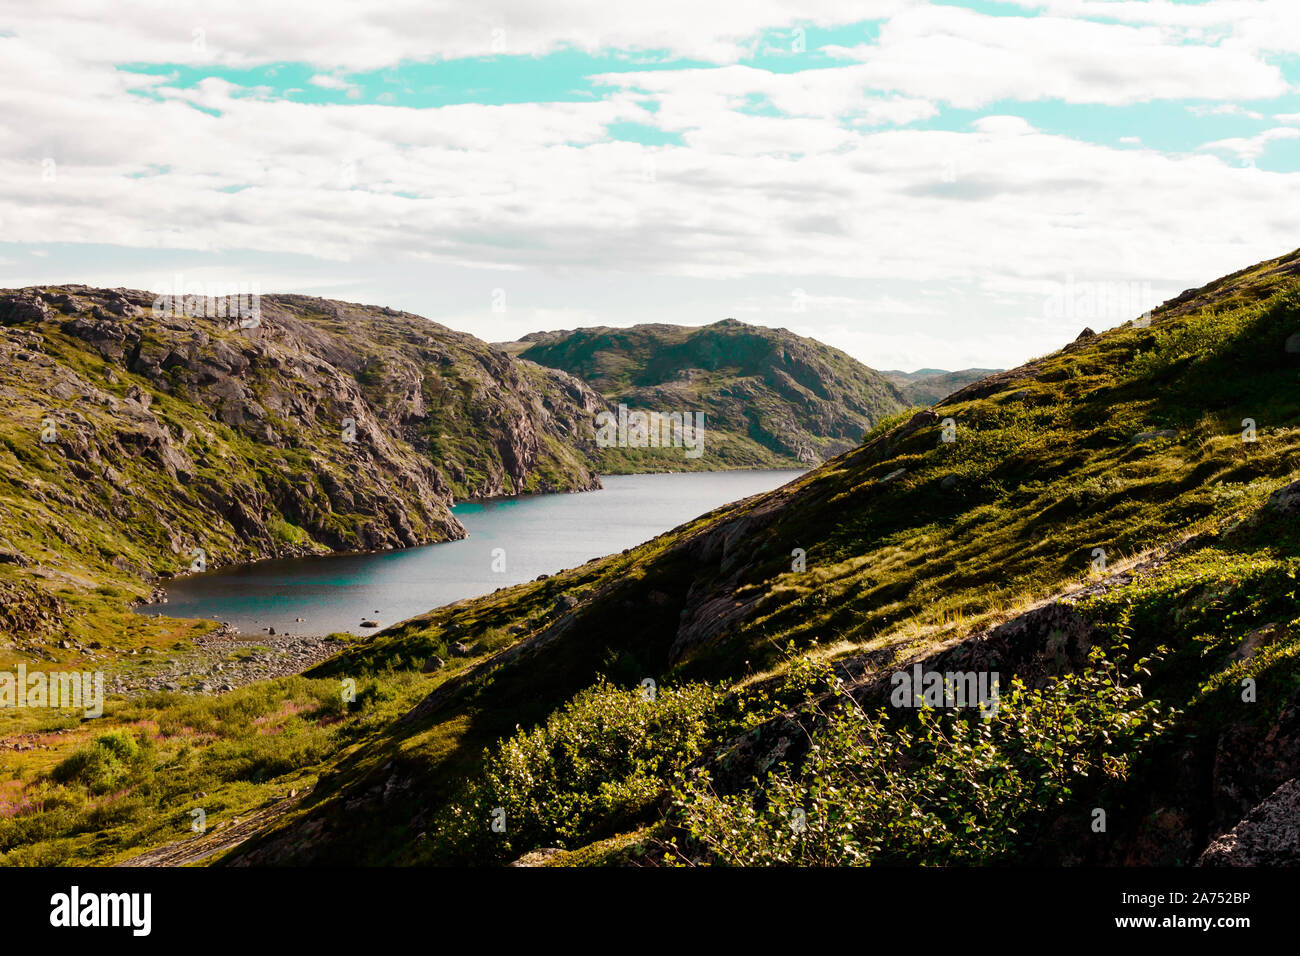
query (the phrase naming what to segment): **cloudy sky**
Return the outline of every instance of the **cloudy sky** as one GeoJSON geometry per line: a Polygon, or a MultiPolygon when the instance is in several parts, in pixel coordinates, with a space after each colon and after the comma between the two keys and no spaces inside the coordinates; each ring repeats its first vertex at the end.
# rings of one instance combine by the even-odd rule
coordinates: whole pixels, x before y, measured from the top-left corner
{"type": "Polygon", "coordinates": [[[1084,327],[1113,327],[1188,287],[1300,246],[1300,3],[1295,0],[706,0],[462,0],[116,2],[0,0],[0,287],[65,282],[171,291],[292,291],[403,308],[496,342],[538,329],[657,321],[696,325],[730,317],[816,336],[879,368],[1008,366],[1058,347],[1084,327]]]}

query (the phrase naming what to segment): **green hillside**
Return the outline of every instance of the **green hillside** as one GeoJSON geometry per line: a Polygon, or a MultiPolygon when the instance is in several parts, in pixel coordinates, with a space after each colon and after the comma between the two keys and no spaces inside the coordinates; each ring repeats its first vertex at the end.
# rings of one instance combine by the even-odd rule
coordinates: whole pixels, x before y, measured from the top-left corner
{"type": "Polygon", "coordinates": [[[1149,327],[1123,326],[967,388],[932,413],[881,425],[862,445],[781,489],[707,517],[624,554],[395,627],[318,670],[322,677],[410,668],[454,639],[476,646],[477,658],[435,684],[427,698],[319,785],[299,818],[240,851],[242,861],[494,862],[556,847],[550,862],[684,859],[729,862],[989,862],[1013,860],[1190,863],[1300,771],[1297,573],[1300,569],[1300,354],[1287,347],[1300,323],[1299,254],[1244,272],[1227,298],[1159,309],[1149,327]],[[992,723],[878,710],[888,675],[913,661],[990,664],[1027,685],[992,723]],[[806,846],[785,837],[793,798],[819,835],[806,846]],[[925,820],[926,837],[888,827],[897,818],[925,820]],[[489,824],[498,806],[517,827],[495,834],[489,824]],[[956,441],[943,443],[938,416],[956,419],[956,441]],[[1097,807],[1111,810],[1105,835],[1090,828],[1097,807]],[[653,703],[637,696],[645,678],[664,689],[653,703]],[[822,742],[816,762],[805,759],[808,732],[822,742]],[[792,570],[792,549],[806,549],[806,571],[792,570]],[[1244,679],[1254,680],[1252,701],[1241,700],[1244,679]],[[1093,647],[1111,662],[1087,660],[1093,647]]]}
{"type": "Polygon", "coordinates": [[[602,459],[604,472],[772,467],[818,463],[855,445],[864,433],[882,417],[905,407],[900,394],[881,376],[837,349],[783,330],[754,326],[729,319],[699,328],[654,324],[621,328],[593,327],[574,331],[535,333],[504,347],[527,360],[570,373],[588,382],[612,404],[662,412],[703,412],[706,431],[704,455],[692,461],[678,450],[605,449],[602,459]]]}
{"type": "Polygon", "coordinates": [[[204,701],[169,695],[114,706],[104,728],[167,727],[148,756],[121,756],[111,783],[82,768],[126,747],[76,736],[25,762],[17,792],[45,807],[0,820],[0,848],[7,862],[114,860],[177,839],[196,790],[227,819],[259,807],[284,807],[254,838],[210,863],[349,863],[747,864],[1238,863],[1289,860],[1300,762],[1300,338],[1300,252],[1247,269],[1156,310],[1151,322],[1081,337],[1060,351],[964,387],[934,410],[883,419],[858,445],[777,490],[721,509],[638,547],[551,577],[436,610],[359,642],[307,674],[204,701]],[[894,673],[924,671],[999,674],[1002,690],[995,712],[891,707],[894,673]],[[252,725],[265,717],[285,731],[269,740],[252,725]],[[124,793],[106,810],[93,803],[97,792],[124,793]],[[337,702],[349,681],[358,687],[355,702],[337,702]]]}

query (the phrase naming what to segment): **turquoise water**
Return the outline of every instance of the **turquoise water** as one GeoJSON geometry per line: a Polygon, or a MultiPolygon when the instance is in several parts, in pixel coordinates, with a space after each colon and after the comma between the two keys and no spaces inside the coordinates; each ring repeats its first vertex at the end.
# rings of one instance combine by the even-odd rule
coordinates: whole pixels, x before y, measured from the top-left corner
{"type": "Polygon", "coordinates": [[[162,610],[169,616],[227,621],[249,636],[274,626],[278,633],[321,635],[333,632],[369,633],[359,626],[362,620],[375,620],[385,627],[439,606],[582,564],[588,560],[630,548],[719,506],[779,486],[803,473],[798,471],[737,471],[727,472],[618,476],[604,478],[605,489],[578,494],[544,495],[457,505],[454,512],[470,533],[464,540],[384,553],[270,560],[175,580],[167,586],[169,604],[141,608],[148,613],[162,610]]]}

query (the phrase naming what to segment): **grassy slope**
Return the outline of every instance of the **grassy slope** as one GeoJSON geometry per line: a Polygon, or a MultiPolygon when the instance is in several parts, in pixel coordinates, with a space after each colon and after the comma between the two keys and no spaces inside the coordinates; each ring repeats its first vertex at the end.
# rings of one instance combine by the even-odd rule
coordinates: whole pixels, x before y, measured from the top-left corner
{"type": "MultiPolygon", "coordinates": [[[[1095,548],[1105,548],[1110,566],[1253,512],[1300,467],[1300,358],[1284,346],[1300,325],[1300,294],[1292,277],[1300,255],[1245,270],[1222,303],[1158,311],[1150,328],[1125,326],[965,389],[937,410],[957,421],[957,441],[943,444],[938,423],[884,423],[858,447],[781,489],[680,528],[644,546],[564,574],[441,610],[392,629],[321,669],[334,675],[409,668],[453,639],[475,644],[483,662],[462,679],[432,678],[442,687],[374,749],[359,755],[323,784],[298,823],[252,848],[250,859],[414,860],[433,852],[412,843],[494,739],[540,720],[602,673],[615,681],[711,679],[733,686],[784,666],[779,648],[788,642],[840,661],[873,653],[884,662],[1009,616],[1031,602],[1088,579],[1095,548]],[[341,825],[345,798],[370,811],[341,825]],[[790,570],[795,547],[807,550],[807,572],[790,570]],[[572,613],[555,606],[562,593],[579,602],[572,613]],[[1246,418],[1256,421],[1255,442],[1241,438],[1246,418]],[[364,799],[375,788],[391,795],[378,803],[364,799]]],[[[1293,553],[1273,553],[1257,541],[1247,560],[1269,563],[1270,602],[1293,574],[1293,553]]],[[[1216,553],[1203,550],[1176,573],[1212,580],[1216,553]]],[[[1211,679],[1217,665],[1178,656],[1176,668],[1192,668],[1199,683],[1211,679]]],[[[1186,581],[1136,592],[1156,609],[1156,595],[1189,587],[1186,581]]],[[[1240,638],[1244,617],[1225,630],[1223,639],[1240,638]]],[[[1172,625],[1167,636],[1188,640],[1172,625]]]]}
{"type": "Polygon", "coordinates": [[[854,444],[879,418],[904,406],[899,394],[883,377],[835,348],[786,332],[727,320],[700,328],[656,324],[617,329],[602,327],[541,334],[506,347],[529,360],[569,372],[591,383],[610,403],[660,411],[704,411],[707,433],[703,458],[685,459],[679,451],[607,449],[603,457],[604,472],[774,467],[821,461],[854,444]]]}

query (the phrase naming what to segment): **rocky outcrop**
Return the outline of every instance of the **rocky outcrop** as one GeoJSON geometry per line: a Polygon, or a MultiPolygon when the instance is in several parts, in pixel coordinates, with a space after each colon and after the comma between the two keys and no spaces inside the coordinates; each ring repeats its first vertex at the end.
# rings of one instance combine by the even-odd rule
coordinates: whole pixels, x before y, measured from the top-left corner
{"type": "Polygon", "coordinates": [[[24,581],[0,581],[0,646],[6,645],[22,650],[15,641],[31,642],[47,638],[58,631],[66,606],[62,600],[31,583],[24,581]],[[14,636],[15,642],[7,642],[2,638],[5,634],[14,636]]]}
{"type": "Polygon", "coordinates": [[[1300,866],[1300,777],[1285,783],[1257,806],[1231,830],[1215,839],[1197,861],[1199,866],[1300,866]]]}
{"type": "MultiPolygon", "coordinates": [[[[449,509],[456,498],[595,488],[593,419],[602,399],[572,376],[514,359],[474,338],[403,312],[299,296],[264,296],[251,314],[234,301],[159,297],[145,291],[68,287],[0,291],[0,399],[7,411],[0,436],[14,454],[0,462],[0,492],[17,507],[0,515],[0,536],[33,574],[53,567],[92,583],[102,576],[148,581],[191,570],[200,549],[204,568],[265,557],[334,550],[379,550],[453,539],[465,533],[449,509]]],[[[19,571],[19,561],[0,562],[0,573],[19,571]]]]}
{"type": "Polygon", "coordinates": [[[1278,515],[1287,516],[1300,516],[1300,481],[1295,481],[1274,492],[1267,501],[1267,508],[1278,515]]]}

